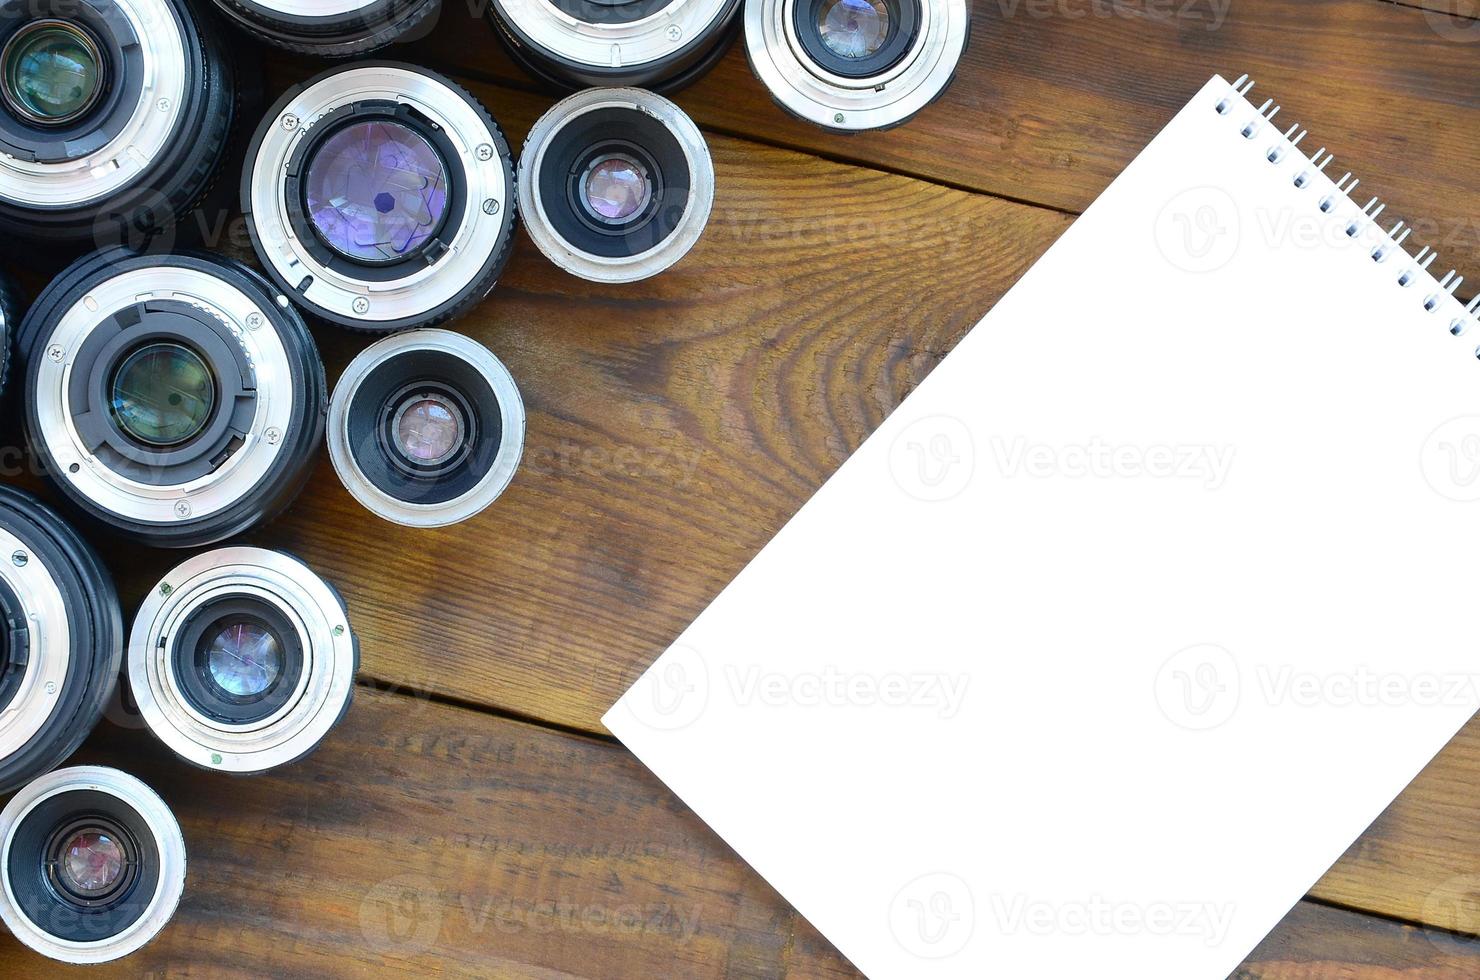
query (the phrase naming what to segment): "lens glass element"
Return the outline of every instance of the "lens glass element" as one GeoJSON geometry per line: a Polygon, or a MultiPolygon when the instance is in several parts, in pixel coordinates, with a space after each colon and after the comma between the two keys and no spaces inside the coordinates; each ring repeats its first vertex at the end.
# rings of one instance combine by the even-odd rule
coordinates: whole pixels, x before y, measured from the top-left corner
{"type": "Polygon", "coordinates": [[[144,345],[128,355],[114,372],[111,387],[111,403],[114,418],[128,437],[152,447],[168,447],[181,444],[197,436],[209,422],[216,399],[215,378],[206,362],[192,350],[178,343],[156,342],[144,345]]]}
{"type": "Polygon", "coordinates": [[[818,33],[826,48],[838,57],[853,60],[869,57],[879,51],[888,37],[891,20],[889,10],[884,0],[825,0],[818,9],[818,33]]]}
{"type": "Polygon", "coordinates": [[[314,153],[307,167],[305,207],[313,227],[331,249],[350,259],[373,264],[396,262],[415,254],[437,230],[447,209],[448,173],[440,155],[423,136],[401,123],[384,120],[348,125],[332,133],[314,153]]]}
{"type": "Polygon", "coordinates": [[[84,829],[70,836],[63,844],[57,870],[60,881],[65,889],[80,898],[89,899],[105,895],[117,885],[123,873],[125,861],[123,849],[112,834],[100,829],[84,829]]]}
{"type": "Polygon", "coordinates": [[[257,698],[267,693],[282,673],[284,660],[282,644],[277,636],[263,624],[247,620],[236,620],[221,624],[207,633],[206,665],[211,679],[221,690],[234,698],[257,698]]]}
{"type": "Polygon", "coordinates": [[[81,28],[65,21],[43,20],[22,28],[7,43],[0,57],[0,72],[3,76],[5,102],[26,119],[44,125],[58,125],[80,117],[95,104],[104,87],[102,57],[96,42],[81,28]]]}
{"type": "Polygon", "coordinates": [[[635,161],[624,157],[609,157],[594,164],[587,173],[583,190],[586,203],[596,217],[615,223],[624,221],[641,210],[647,203],[651,195],[651,188],[646,170],[635,161]]]}
{"type": "Polygon", "coordinates": [[[404,400],[396,410],[393,425],[393,438],[397,449],[415,464],[434,465],[445,461],[460,449],[465,437],[465,424],[460,410],[451,400],[432,393],[421,393],[404,400]]]}

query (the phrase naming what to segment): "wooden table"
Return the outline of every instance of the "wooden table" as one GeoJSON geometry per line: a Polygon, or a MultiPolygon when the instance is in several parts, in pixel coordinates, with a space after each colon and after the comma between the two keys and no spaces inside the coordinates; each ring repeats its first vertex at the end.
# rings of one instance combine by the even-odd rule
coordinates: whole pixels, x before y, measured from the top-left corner
{"type": "MultiPolygon", "coordinates": [[[[599,726],[601,712],[953,346],[1212,72],[1249,73],[1347,166],[1461,270],[1480,275],[1480,5],[1468,0],[995,0],[977,5],[973,43],[951,92],[910,125],[881,135],[833,136],[794,121],[771,104],[737,49],[679,100],[709,135],[719,177],[713,216],[700,246],[668,275],[626,287],[596,287],[558,272],[523,238],[494,297],[458,324],[509,363],[530,408],[526,461],[507,496],[477,521],[434,533],[399,529],[372,519],[343,492],[325,458],[295,509],[252,541],[297,552],[343,588],[364,646],[356,706],[315,756],[282,772],[243,780],[205,774],[177,763],[133,722],[102,726],[81,755],[134,771],[160,790],[183,821],[192,861],[184,905],[161,938],[129,961],[78,976],[844,977],[857,975],[842,957],[599,726]]],[[[1470,726],[1321,880],[1236,975],[1247,980],[1473,980],[1480,971],[1480,721],[1470,726]]],[[[551,100],[535,91],[463,3],[452,0],[431,35],[392,54],[454,72],[490,107],[516,144],[551,100]]],[[[128,609],[178,556],[136,551],[109,545],[128,609]]],[[[0,976],[71,975],[0,938],[0,976]]],[[[317,330],[332,378],[365,341],[337,330],[317,330]]],[[[277,57],[268,78],[273,92],[321,67],[277,57]]]]}

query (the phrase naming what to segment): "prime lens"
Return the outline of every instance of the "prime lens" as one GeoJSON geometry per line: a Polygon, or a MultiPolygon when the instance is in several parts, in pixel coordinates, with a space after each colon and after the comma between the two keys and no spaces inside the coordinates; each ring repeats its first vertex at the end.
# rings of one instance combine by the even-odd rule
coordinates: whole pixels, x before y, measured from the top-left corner
{"type": "Polygon", "coordinates": [[[906,121],[939,96],[950,83],[968,39],[970,23],[968,0],[747,0],[744,17],[746,49],[753,69],[780,105],[798,117],[829,129],[851,131],[887,128],[906,121]]]}
{"type": "Polygon", "coordinates": [[[259,259],[283,292],[319,319],[367,332],[386,332],[443,322],[463,313],[489,293],[507,261],[514,227],[513,167],[506,142],[492,118],[471,95],[439,74],[400,63],[366,62],[327,72],[285,95],[262,122],[250,147],[241,186],[241,200],[259,259]]]}
{"type": "Polygon", "coordinates": [[[112,581],[95,552],[51,509],[24,491],[0,484],[0,794],[7,793],[60,763],[75,750],[98,721],[116,680],[122,658],[122,615],[112,581]]]}
{"type": "Polygon", "coordinates": [[[360,651],[343,601],[336,590],[299,560],[279,552],[247,547],[230,547],[199,554],[175,568],[155,588],[141,606],[130,636],[127,674],[139,712],[153,733],[183,759],[204,768],[234,773],[256,773],[292,762],[311,752],[345,713],[351,700],[360,651]]]}
{"type": "Polygon", "coordinates": [[[525,429],[525,409],[514,380],[501,361],[483,346],[465,336],[445,330],[421,330],[390,336],[369,347],[351,362],[335,387],[330,409],[328,443],[332,463],[342,482],[357,500],[381,518],[411,527],[437,527],[465,520],[482,511],[508,487],[522,455],[525,429]]]}
{"type": "Polygon", "coordinates": [[[563,269],[588,280],[611,283],[629,282],[653,276],[679,261],[699,239],[710,214],[714,191],[714,170],[706,142],[692,120],[667,98],[639,88],[609,88],[580,91],[557,104],[533,125],[521,155],[518,180],[520,207],[529,236],[544,254],[563,269]]]}
{"type": "Polygon", "coordinates": [[[113,768],[83,766],[49,772],[22,788],[0,812],[0,917],[15,937],[31,949],[53,959],[72,964],[94,964],[115,960],[139,949],[157,935],[173,916],[183,893],[186,874],[186,850],[178,822],[161,798],[138,779],[113,768]]]}
{"type": "Polygon", "coordinates": [[[23,322],[18,347],[24,362],[27,430],[30,443],[52,479],[79,508],[110,527],[145,543],[174,548],[219,542],[279,513],[299,492],[322,436],[327,387],[319,355],[305,324],[284,295],[241,263],[199,254],[141,255],[114,247],[76,261],[41,294],[23,322]]]}
{"type": "Polygon", "coordinates": [[[224,153],[236,106],[235,79],[218,31],[202,29],[199,12],[186,0],[32,0],[0,6],[0,232],[64,243],[138,241],[159,233],[199,201],[224,153]]]}

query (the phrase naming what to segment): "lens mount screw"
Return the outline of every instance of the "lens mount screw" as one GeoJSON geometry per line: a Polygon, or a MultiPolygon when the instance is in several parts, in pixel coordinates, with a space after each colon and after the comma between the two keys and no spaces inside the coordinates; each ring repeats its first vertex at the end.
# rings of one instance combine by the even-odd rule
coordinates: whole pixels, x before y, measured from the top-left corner
{"type": "Polygon", "coordinates": [[[491,198],[484,201],[482,205],[482,209],[485,214],[492,215],[496,214],[499,210],[499,204],[497,200],[491,198]]]}
{"type": "Polygon", "coordinates": [[[191,506],[189,502],[184,500],[178,500],[174,506],[174,511],[177,516],[181,518],[189,517],[191,513],[191,506]]]}
{"type": "Polygon", "coordinates": [[[54,695],[56,692],[56,686],[55,682],[48,681],[45,686],[45,690],[48,695],[54,695]]]}
{"type": "Polygon", "coordinates": [[[28,564],[29,556],[25,551],[17,550],[11,556],[12,563],[17,567],[24,567],[28,564]]]}
{"type": "Polygon", "coordinates": [[[354,299],[352,305],[354,312],[361,315],[368,313],[370,304],[367,298],[361,296],[354,299]]]}
{"type": "Polygon", "coordinates": [[[173,587],[168,583],[161,583],[158,590],[161,596],[169,596],[173,591],[173,587]]]}
{"type": "Polygon", "coordinates": [[[844,114],[840,113],[836,113],[833,118],[834,123],[840,124],[844,123],[845,119],[844,114]]]}
{"type": "Polygon", "coordinates": [[[259,328],[263,321],[262,314],[254,312],[247,316],[245,322],[247,327],[254,330],[259,328]]]}
{"type": "Polygon", "coordinates": [[[160,98],[156,103],[157,109],[162,112],[168,112],[171,106],[171,101],[167,98],[160,98]]]}
{"type": "Polygon", "coordinates": [[[267,428],[264,434],[264,438],[269,445],[275,445],[281,440],[281,432],[277,427],[267,428]]]}
{"type": "Polygon", "coordinates": [[[678,42],[682,37],[683,33],[682,29],[679,25],[675,24],[667,28],[666,36],[670,42],[678,42]]]}
{"type": "Polygon", "coordinates": [[[298,128],[299,124],[299,120],[297,116],[290,113],[283,116],[281,120],[281,125],[284,130],[288,131],[292,131],[298,128]]]}
{"type": "Polygon", "coordinates": [[[49,359],[55,362],[60,362],[63,358],[65,351],[60,345],[53,345],[48,348],[47,355],[49,359]]]}
{"type": "Polygon", "coordinates": [[[474,152],[478,160],[483,161],[489,160],[493,157],[494,151],[492,145],[484,143],[478,146],[474,152]]]}
{"type": "Polygon", "coordinates": [[[220,765],[223,761],[222,755],[218,753],[213,753],[211,756],[211,763],[214,765],[220,765]]]}
{"type": "Polygon", "coordinates": [[[335,636],[342,636],[345,631],[345,627],[342,625],[336,625],[332,631],[335,636]]]}

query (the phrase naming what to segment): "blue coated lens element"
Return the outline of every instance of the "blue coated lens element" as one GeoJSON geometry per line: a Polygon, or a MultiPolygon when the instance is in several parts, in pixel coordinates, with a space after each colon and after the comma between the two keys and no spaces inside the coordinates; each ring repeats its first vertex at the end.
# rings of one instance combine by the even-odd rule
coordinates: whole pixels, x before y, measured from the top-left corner
{"type": "Polygon", "coordinates": [[[273,687],[283,670],[283,650],[279,638],[263,624],[244,620],[222,624],[210,638],[206,658],[206,665],[211,679],[221,690],[235,698],[259,698],[273,687]]]}
{"type": "Polygon", "coordinates": [[[821,39],[826,48],[838,57],[853,60],[869,57],[879,51],[887,39],[890,25],[890,15],[884,0],[826,0],[820,9],[818,28],[821,39]]]}

